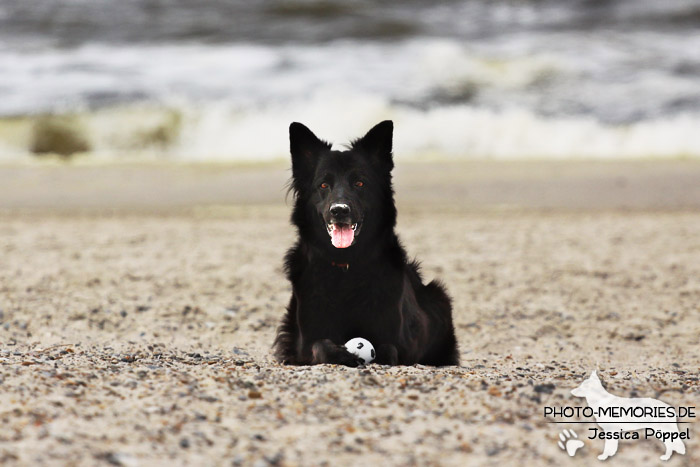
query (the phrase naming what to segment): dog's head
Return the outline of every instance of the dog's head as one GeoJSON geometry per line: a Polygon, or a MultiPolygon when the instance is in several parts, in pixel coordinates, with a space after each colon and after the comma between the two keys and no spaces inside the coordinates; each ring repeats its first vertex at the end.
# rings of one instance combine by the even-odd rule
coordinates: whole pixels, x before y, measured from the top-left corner
{"type": "Polygon", "coordinates": [[[571,390],[571,394],[577,397],[585,397],[589,396],[602,388],[602,384],[595,370],[591,373],[590,377],[585,380],[576,388],[571,390]]]}
{"type": "Polygon", "coordinates": [[[393,196],[390,173],[393,167],[392,154],[393,122],[385,121],[375,126],[363,137],[353,142],[347,151],[333,151],[330,144],[317,138],[307,127],[299,123],[292,123],[290,127],[290,145],[292,161],[292,187],[297,199],[293,221],[303,232],[340,249],[348,248],[360,242],[360,233],[377,229],[383,223],[388,223],[393,227],[396,215],[393,205],[393,196]]]}

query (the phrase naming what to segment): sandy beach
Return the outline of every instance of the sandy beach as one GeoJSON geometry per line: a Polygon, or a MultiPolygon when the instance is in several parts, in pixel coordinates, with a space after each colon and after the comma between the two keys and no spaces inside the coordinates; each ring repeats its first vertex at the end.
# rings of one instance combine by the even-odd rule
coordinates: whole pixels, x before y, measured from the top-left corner
{"type": "MultiPolygon", "coordinates": [[[[473,465],[597,465],[604,441],[587,439],[589,424],[557,424],[544,417],[544,406],[586,405],[569,393],[595,368],[610,392],[624,397],[655,397],[675,406],[700,406],[700,162],[699,161],[398,163],[396,175],[399,233],[410,255],[421,259],[425,278],[441,277],[452,296],[462,363],[460,367],[287,367],[274,362],[269,350],[291,289],[282,275],[282,256],[296,235],[288,221],[291,199],[284,203],[288,166],[67,165],[57,164],[3,166],[0,176],[0,463],[11,465],[473,465]],[[586,444],[572,458],[557,446],[558,436],[563,428],[574,428],[586,444]]],[[[656,440],[622,441],[610,465],[700,465],[697,424],[688,422],[687,452],[662,464],[663,444],[656,440]]]]}

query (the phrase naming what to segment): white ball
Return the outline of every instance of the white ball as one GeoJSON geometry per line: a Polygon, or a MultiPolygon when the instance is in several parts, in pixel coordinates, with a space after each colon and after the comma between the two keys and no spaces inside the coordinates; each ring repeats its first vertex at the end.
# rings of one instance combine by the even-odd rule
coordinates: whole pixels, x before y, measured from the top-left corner
{"type": "Polygon", "coordinates": [[[375,350],[372,344],[366,339],[357,337],[349,340],[345,345],[345,348],[351,353],[357,356],[364,361],[365,364],[367,364],[374,360],[376,356],[375,350]]]}

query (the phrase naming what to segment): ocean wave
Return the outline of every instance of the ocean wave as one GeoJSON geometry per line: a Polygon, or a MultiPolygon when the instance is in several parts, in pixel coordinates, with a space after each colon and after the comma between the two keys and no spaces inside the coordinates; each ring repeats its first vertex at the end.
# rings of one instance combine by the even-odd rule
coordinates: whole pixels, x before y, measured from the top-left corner
{"type": "Polygon", "coordinates": [[[288,124],[299,120],[311,127],[321,137],[339,144],[338,149],[382,119],[392,119],[395,123],[395,158],[400,159],[500,159],[641,158],[700,157],[700,114],[687,114],[622,125],[603,124],[591,118],[546,118],[523,109],[491,110],[463,105],[451,105],[422,109],[393,103],[377,95],[351,95],[332,92],[315,96],[311,99],[252,109],[235,108],[223,103],[197,107],[161,108],[139,104],[72,114],[28,116],[0,119],[0,162],[27,160],[45,154],[71,155],[86,154],[97,161],[140,160],[255,162],[280,160],[288,158],[288,124]]]}
{"type": "Polygon", "coordinates": [[[692,71],[700,65],[695,49],[700,48],[700,33],[677,35],[645,33],[620,35],[610,32],[583,38],[577,35],[529,33],[525,36],[470,43],[444,39],[423,39],[390,43],[339,41],[320,45],[207,44],[130,46],[90,44],[73,49],[42,50],[29,53],[0,47],[0,88],[3,92],[0,115],[27,115],[45,113],[71,113],[137,103],[164,106],[204,106],[222,101],[232,108],[264,108],[311,98],[320,93],[339,92],[343,94],[379,95],[393,103],[422,109],[463,104],[493,110],[521,108],[549,117],[588,116],[605,123],[630,123],[700,110],[700,85],[692,71]]]}
{"type": "Polygon", "coordinates": [[[141,44],[85,42],[79,46],[18,49],[0,41],[0,161],[27,159],[37,154],[89,154],[92,159],[114,160],[128,158],[198,161],[264,161],[287,158],[287,127],[292,120],[307,123],[323,137],[343,144],[380,120],[390,118],[396,121],[396,155],[401,158],[554,158],[699,157],[700,139],[696,131],[700,118],[700,83],[692,72],[700,67],[700,32],[683,29],[674,32],[601,30],[594,34],[534,29],[465,41],[458,38],[420,37],[397,41],[341,40],[314,44],[243,42],[220,44],[170,42],[141,44]]]}

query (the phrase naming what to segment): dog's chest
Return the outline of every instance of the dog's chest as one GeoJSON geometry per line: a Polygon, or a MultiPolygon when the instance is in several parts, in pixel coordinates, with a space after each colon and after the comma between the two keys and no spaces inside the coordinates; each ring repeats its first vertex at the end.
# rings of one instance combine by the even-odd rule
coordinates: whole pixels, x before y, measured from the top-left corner
{"type": "Polygon", "coordinates": [[[336,267],[329,269],[318,268],[303,276],[301,286],[297,292],[306,293],[300,299],[315,308],[321,307],[326,310],[345,317],[356,317],[361,318],[387,312],[397,304],[400,293],[400,278],[379,269],[358,271],[336,267]]]}

